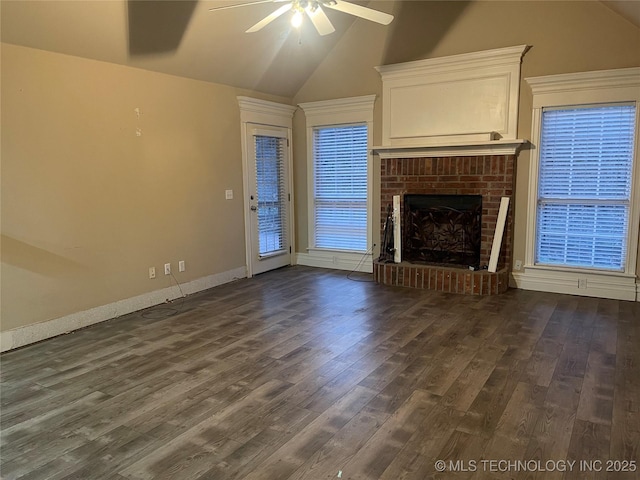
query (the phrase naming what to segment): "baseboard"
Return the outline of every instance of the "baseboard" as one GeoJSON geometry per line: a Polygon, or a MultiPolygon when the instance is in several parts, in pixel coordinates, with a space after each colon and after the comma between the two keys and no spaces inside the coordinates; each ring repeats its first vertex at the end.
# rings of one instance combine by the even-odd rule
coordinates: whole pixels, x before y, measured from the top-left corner
{"type": "Polygon", "coordinates": [[[640,301],[640,285],[636,284],[636,278],[593,273],[588,274],[529,269],[529,271],[519,272],[512,272],[510,280],[510,286],[521,289],[602,298],[632,301],[640,301]],[[581,279],[587,286],[579,286],[581,279]]]}
{"type": "Polygon", "coordinates": [[[343,252],[329,252],[316,250],[308,253],[296,253],[295,261],[297,265],[302,265],[314,267],[343,270],[352,271],[357,271],[367,273],[373,273],[373,264],[372,255],[367,254],[363,261],[363,254],[343,252]]]}
{"type": "Polygon", "coordinates": [[[47,321],[21,327],[0,333],[0,351],[3,352],[63,334],[117,317],[163,303],[168,299],[172,300],[178,298],[183,294],[188,295],[224,284],[240,278],[246,278],[246,267],[243,266],[235,269],[201,278],[180,284],[180,288],[176,285],[115,302],[47,321]]]}

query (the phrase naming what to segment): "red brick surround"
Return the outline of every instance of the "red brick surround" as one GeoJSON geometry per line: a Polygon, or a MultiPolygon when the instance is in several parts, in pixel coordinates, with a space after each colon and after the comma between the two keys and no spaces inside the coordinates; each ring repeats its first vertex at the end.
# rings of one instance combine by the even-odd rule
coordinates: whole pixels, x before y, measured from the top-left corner
{"type": "MultiPolygon", "coordinates": [[[[454,157],[381,159],[381,232],[383,228],[387,209],[394,195],[401,195],[401,219],[403,214],[402,198],[406,194],[442,194],[483,195],[480,265],[487,265],[489,261],[501,197],[512,197],[514,176],[515,155],[497,155],[495,156],[476,156],[454,157]]],[[[482,284],[492,285],[488,288],[484,287],[458,288],[459,272],[466,271],[456,267],[448,268],[408,264],[399,264],[396,268],[402,267],[403,285],[415,287],[474,294],[485,294],[500,293],[506,289],[506,278],[497,278],[511,263],[513,203],[510,203],[498,264],[498,273],[478,272],[470,276],[467,270],[464,277],[485,279],[482,284]],[[444,278],[455,276],[456,289],[444,288],[443,283],[418,281],[404,281],[404,271],[413,266],[421,271],[415,274],[422,278],[430,278],[431,270],[444,272],[444,278]],[[486,280],[485,275],[496,276],[496,280],[486,280]]],[[[399,270],[396,274],[374,276],[379,283],[398,285],[399,270]],[[391,276],[396,279],[392,283],[391,276]]]]}

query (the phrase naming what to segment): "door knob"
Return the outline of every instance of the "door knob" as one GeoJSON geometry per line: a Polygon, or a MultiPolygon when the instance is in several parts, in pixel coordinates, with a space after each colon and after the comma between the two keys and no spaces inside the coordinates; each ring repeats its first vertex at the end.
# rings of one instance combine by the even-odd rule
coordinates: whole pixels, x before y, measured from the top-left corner
{"type": "Polygon", "coordinates": [[[257,207],[254,205],[253,205],[249,208],[253,211],[257,211],[257,207]]]}

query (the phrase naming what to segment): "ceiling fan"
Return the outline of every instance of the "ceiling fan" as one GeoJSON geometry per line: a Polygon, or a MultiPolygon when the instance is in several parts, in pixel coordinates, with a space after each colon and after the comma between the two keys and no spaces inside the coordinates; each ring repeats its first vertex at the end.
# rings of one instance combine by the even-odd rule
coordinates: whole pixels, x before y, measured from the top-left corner
{"type": "Polygon", "coordinates": [[[291,24],[297,28],[302,24],[304,15],[306,14],[320,35],[326,35],[332,33],[335,29],[324,11],[323,7],[339,11],[384,25],[388,25],[393,19],[393,15],[342,0],[258,0],[246,3],[210,8],[210,11],[227,9],[266,3],[286,3],[266,17],[248,29],[246,33],[257,32],[285,13],[292,12],[291,24]]]}

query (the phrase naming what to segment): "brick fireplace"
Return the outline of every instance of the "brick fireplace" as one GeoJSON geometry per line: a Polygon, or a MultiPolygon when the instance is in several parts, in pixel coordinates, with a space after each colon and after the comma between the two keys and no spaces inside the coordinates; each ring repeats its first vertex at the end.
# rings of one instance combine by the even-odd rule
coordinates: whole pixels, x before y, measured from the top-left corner
{"type": "Polygon", "coordinates": [[[508,267],[511,263],[513,202],[509,208],[496,273],[489,272],[481,267],[488,265],[502,196],[512,197],[514,177],[515,154],[481,155],[408,158],[381,158],[381,237],[387,210],[394,195],[401,195],[401,218],[405,218],[403,200],[405,194],[440,195],[482,195],[482,220],[481,224],[480,269],[473,271],[460,266],[403,262],[397,263],[374,261],[374,279],[379,283],[397,286],[402,286],[476,295],[488,295],[502,293],[508,289],[508,267]]]}
{"type": "MultiPolygon", "coordinates": [[[[409,247],[411,262],[394,263],[384,256],[374,262],[374,278],[378,283],[476,295],[489,295],[507,291],[512,252],[513,197],[515,160],[518,152],[527,142],[517,138],[521,59],[530,46],[518,45],[509,47],[376,67],[382,78],[382,126],[381,145],[372,149],[381,159],[381,232],[388,208],[397,194],[403,202],[405,195],[445,196],[450,195],[481,196],[480,256],[477,261],[477,213],[473,213],[476,223],[471,225],[459,222],[464,212],[454,207],[450,217],[450,228],[439,220],[445,213],[440,205],[434,210],[406,216],[402,202],[394,215],[400,219],[410,218],[421,226],[409,230],[409,247]],[[497,266],[494,271],[496,255],[492,256],[493,238],[497,226],[502,196],[510,199],[497,266]],[[464,246],[468,234],[473,236],[472,248],[464,246]],[[445,258],[445,262],[429,264],[432,258],[445,258]],[[462,257],[459,265],[451,265],[455,257],[462,257]],[[473,263],[471,271],[464,263],[473,263]]],[[[403,242],[394,235],[395,261],[403,242]]]]}

